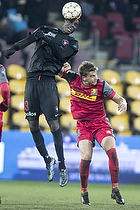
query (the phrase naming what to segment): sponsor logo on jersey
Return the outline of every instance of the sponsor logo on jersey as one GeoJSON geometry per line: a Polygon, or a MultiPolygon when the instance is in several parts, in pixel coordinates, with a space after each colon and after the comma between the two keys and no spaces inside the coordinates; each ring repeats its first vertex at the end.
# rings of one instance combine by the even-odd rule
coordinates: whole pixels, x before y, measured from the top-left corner
{"type": "Polygon", "coordinates": [[[59,115],[60,114],[55,114],[55,117],[58,117],[59,115]]]}
{"type": "Polygon", "coordinates": [[[54,38],[55,38],[56,34],[50,31],[51,32],[45,33],[45,35],[50,36],[54,38]]]}
{"type": "Polygon", "coordinates": [[[63,40],[63,45],[68,45],[69,44],[68,40],[63,40]]]}
{"type": "Polygon", "coordinates": [[[25,113],[25,114],[27,117],[32,116],[36,116],[36,113],[33,113],[29,111],[30,112],[25,113]]]}
{"type": "Polygon", "coordinates": [[[84,93],[78,92],[72,89],[71,94],[76,97],[79,98],[80,98],[91,101],[95,101],[97,97],[97,89],[93,89],[94,91],[92,92],[96,94],[91,95],[88,95],[84,93]]]}

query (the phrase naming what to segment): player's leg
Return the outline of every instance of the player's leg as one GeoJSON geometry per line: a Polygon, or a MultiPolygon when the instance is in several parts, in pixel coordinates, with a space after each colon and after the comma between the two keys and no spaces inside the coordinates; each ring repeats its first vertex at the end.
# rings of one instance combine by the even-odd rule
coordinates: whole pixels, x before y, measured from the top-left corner
{"type": "Polygon", "coordinates": [[[63,139],[59,123],[57,118],[56,120],[48,121],[49,126],[53,135],[54,142],[56,153],[58,158],[59,166],[60,179],[59,183],[60,181],[60,186],[63,187],[67,184],[68,180],[67,170],[65,164],[64,154],[63,149],[63,139]]]}
{"type": "Polygon", "coordinates": [[[84,121],[78,120],[77,123],[77,144],[79,148],[81,155],[81,160],[79,168],[80,175],[81,193],[81,198],[82,204],[87,205],[91,205],[89,201],[88,194],[88,190],[87,190],[89,174],[90,164],[93,152],[93,148],[95,145],[95,141],[93,138],[93,136],[90,121],[84,121]]]}
{"type": "Polygon", "coordinates": [[[123,204],[125,203],[123,198],[121,196],[118,188],[119,174],[119,167],[118,158],[116,150],[115,139],[113,136],[107,136],[102,139],[101,145],[106,152],[107,155],[109,159],[109,169],[111,177],[112,187],[112,191],[111,198],[115,199],[118,204],[123,204]]]}
{"type": "Polygon", "coordinates": [[[91,141],[87,140],[83,140],[79,141],[79,148],[81,155],[81,160],[79,168],[80,176],[81,192],[81,198],[82,204],[89,205],[91,205],[89,201],[87,188],[88,184],[89,171],[91,159],[92,157],[92,153],[93,149],[92,151],[93,143],[91,141]]]}
{"type": "Polygon", "coordinates": [[[59,123],[58,119],[59,117],[59,97],[57,88],[56,84],[54,80],[49,78],[49,80],[42,82],[43,89],[42,93],[40,97],[40,105],[41,109],[45,116],[51,131],[53,137],[55,148],[59,163],[59,168],[60,180],[59,182],[61,187],[63,187],[67,184],[68,180],[67,170],[65,164],[64,154],[63,149],[63,139],[59,123]],[[45,97],[45,101],[44,99],[45,97]]]}
{"type": "Polygon", "coordinates": [[[42,134],[39,127],[39,120],[38,122],[40,112],[40,108],[38,96],[36,93],[37,82],[35,81],[27,81],[25,88],[24,104],[24,108],[27,121],[28,119],[30,130],[32,135],[37,149],[42,157],[43,157],[46,164],[48,180],[51,181],[53,180],[54,174],[53,166],[55,163],[55,159],[50,157],[46,148],[42,134]]]}
{"type": "Polygon", "coordinates": [[[115,138],[113,132],[113,130],[108,119],[109,118],[104,118],[99,122],[95,122],[96,127],[95,125],[96,129],[95,137],[98,142],[102,147],[105,151],[109,159],[109,169],[111,178],[112,186],[112,191],[111,198],[115,199],[118,204],[123,204],[125,203],[123,198],[121,196],[118,188],[119,174],[119,168],[118,157],[116,151],[116,147],[115,138]]]}
{"type": "Polygon", "coordinates": [[[29,125],[31,133],[33,137],[36,147],[40,154],[43,158],[46,164],[47,172],[47,176],[49,181],[52,181],[54,177],[54,171],[53,166],[55,163],[56,162],[54,158],[50,157],[47,150],[45,145],[43,136],[39,128],[39,121],[37,120],[33,121],[29,121],[29,125]]]}

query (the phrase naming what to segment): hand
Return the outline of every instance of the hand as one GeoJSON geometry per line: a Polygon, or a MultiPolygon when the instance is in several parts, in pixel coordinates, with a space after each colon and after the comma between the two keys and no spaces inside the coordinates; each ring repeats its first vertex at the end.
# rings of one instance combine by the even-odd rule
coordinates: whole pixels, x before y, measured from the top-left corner
{"type": "Polygon", "coordinates": [[[37,29],[33,32],[34,38],[35,36],[36,41],[41,38],[44,38],[44,33],[41,29],[37,29]]]}
{"type": "Polygon", "coordinates": [[[71,70],[71,65],[67,62],[63,64],[62,71],[63,71],[67,72],[71,70]]]}
{"type": "Polygon", "coordinates": [[[68,73],[69,70],[70,72],[71,68],[71,67],[69,63],[67,62],[65,62],[62,67],[58,75],[61,76],[64,74],[62,73],[68,73]]]}
{"type": "Polygon", "coordinates": [[[3,103],[0,103],[0,111],[5,112],[8,110],[8,106],[7,108],[3,103]]]}
{"type": "Polygon", "coordinates": [[[127,109],[127,103],[125,99],[123,97],[123,101],[119,104],[118,105],[118,111],[123,112],[121,111],[126,111],[127,109]]]}
{"type": "Polygon", "coordinates": [[[4,52],[4,56],[8,59],[10,58],[10,56],[14,54],[16,50],[14,49],[9,49],[4,52]]]}

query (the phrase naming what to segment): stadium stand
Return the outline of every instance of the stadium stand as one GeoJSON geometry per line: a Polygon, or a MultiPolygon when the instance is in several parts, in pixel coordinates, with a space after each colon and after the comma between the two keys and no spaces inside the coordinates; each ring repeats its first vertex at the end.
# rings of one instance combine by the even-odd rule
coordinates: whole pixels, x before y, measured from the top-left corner
{"type": "Polygon", "coordinates": [[[106,103],[106,108],[107,114],[111,116],[112,115],[118,115],[125,114],[120,112],[118,110],[118,105],[114,102],[111,100],[107,100],[106,103]]]}
{"type": "Polygon", "coordinates": [[[60,117],[60,121],[62,129],[62,130],[65,129],[70,133],[71,132],[76,132],[76,123],[77,121],[72,118],[72,114],[70,113],[66,113],[68,114],[65,114],[60,117]]]}
{"type": "Polygon", "coordinates": [[[119,95],[123,96],[124,87],[122,83],[118,84],[113,85],[115,84],[110,84],[110,85],[119,95]]]}
{"type": "Polygon", "coordinates": [[[120,132],[128,131],[130,130],[129,121],[129,115],[127,114],[123,115],[116,115],[112,117],[110,117],[110,122],[115,132],[115,133],[120,132]]]}
{"type": "Polygon", "coordinates": [[[65,98],[61,98],[60,101],[60,110],[61,110],[67,113],[70,113],[70,98],[72,97],[63,97],[65,98]]]}
{"type": "Polygon", "coordinates": [[[20,94],[16,94],[12,96],[11,97],[11,109],[16,109],[14,110],[19,111],[24,110],[24,95],[23,94],[19,95],[20,94]]]}
{"type": "Polygon", "coordinates": [[[25,84],[26,80],[20,80],[13,79],[9,80],[9,85],[11,93],[16,94],[23,94],[25,89],[25,84]]]}
{"type": "Polygon", "coordinates": [[[61,81],[57,83],[58,91],[61,97],[69,97],[70,95],[70,88],[68,83],[64,80],[65,81],[61,81]]]}
{"type": "Polygon", "coordinates": [[[114,84],[113,85],[117,84],[121,82],[121,78],[118,72],[110,69],[104,69],[102,72],[101,78],[106,81],[110,84],[114,84]]]}
{"type": "Polygon", "coordinates": [[[91,34],[95,32],[95,30],[98,30],[99,34],[99,36],[100,40],[104,40],[107,39],[108,33],[108,22],[107,18],[99,14],[93,14],[88,16],[88,20],[90,21],[90,29],[89,29],[91,34]]]}
{"type": "Polygon", "coordinates": [[[125,75],[125,82],[129,85],[140,85],[140,73],[138,71],[130,70],[132,71],[127,71],[125,75]]]}
{"type": "Polygon", "coordinates": [[[13,126],[12,124],[13,127],[12,128],[16,129],[25,130],[29,130],[29,127],[28,122],[25,118],[25,114],[24,111],[19,111],[12,114],[12,120],[13,126]]]}
{"type": "Polygon", "coordinates": [[[18,79],[16,80],[26,79],[26,72],[25,68],[19,65],[15,64],[10,64],[9,66],[8,64],[7,71],[7,77],[10,79],[18,79]]]}
{"type": "Polygon", "coordinates": [[[110,36],[114,36],[116,34],[124,34],[126,33],[125,24],[124,18],[122,14],[119,12],[108,12],[106,15],[109,25],[109,34],[110,36]]]}
{"type": "Polygon", "coordinates": [[[136,117],[133,121],[134,134],[140,135],[140,117],[136,117]]]}
{"type": "Polygon", "coordinates": [[[134,100],[140,100],[140,86],[135,85],[131,85],[126,88],[126,93],[128,98],[134,100]]]}
{"type": "Polygon", "coordinates": [[[140,117],[140,100],[135,100],[131,102],[130,103],[130,108],[131,114],[133,114],[140,117]]]}

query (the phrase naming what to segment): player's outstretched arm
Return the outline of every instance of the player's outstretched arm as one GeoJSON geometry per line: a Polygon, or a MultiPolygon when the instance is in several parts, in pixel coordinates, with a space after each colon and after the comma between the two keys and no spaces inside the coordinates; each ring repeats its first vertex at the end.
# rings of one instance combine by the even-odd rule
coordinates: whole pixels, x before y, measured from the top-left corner
{"type": "Polygon", "coordinates": [[[42,31],[38,28],[39,29],[37,29],[32,33],[28,34],[30,35],[25,38],[17,42],[13,45],[10,47],[12,48],[10,48],[4,52],[5,57],[8,59],[9,59],[11,55],[12,55],[17,51],[26,47],[36,41],[39,40],[39,39],[44,37],[44,35],[42,31]]]}
{"type": "Polygon", "coordinates": [[[126,111],[127,109],[127,103],[125,99],[118,94],[116,93],[112,99],[114,102],[118,104],[118,111],[123,112],[121,111],[126,111]]]}

